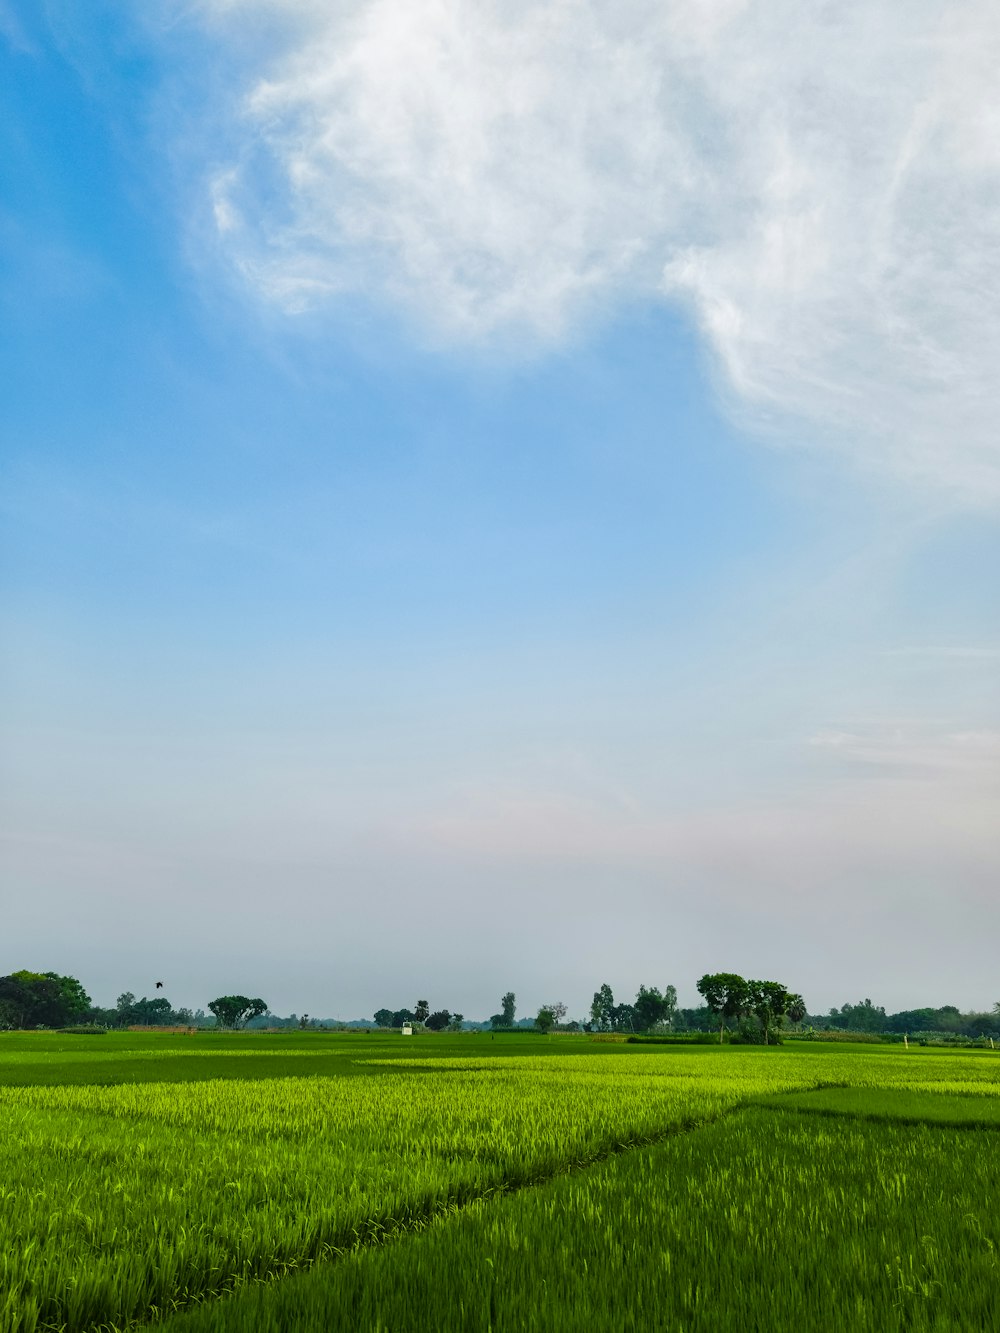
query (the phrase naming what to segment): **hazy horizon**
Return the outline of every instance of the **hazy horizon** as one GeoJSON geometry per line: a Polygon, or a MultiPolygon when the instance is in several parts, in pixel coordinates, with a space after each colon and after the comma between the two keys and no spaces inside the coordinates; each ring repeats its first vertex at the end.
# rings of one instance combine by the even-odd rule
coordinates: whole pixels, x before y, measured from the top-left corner
{"type": "Polygon", "coordinates": [[[228,991],[263,996],[275,1011],[356,1018],[418,999],[485,1019],[513,989],[522,1015],[559,999],[580,1017],[603,981],[622,999],[671,982],[689,1007],[701,973],[723,970],[784,981],[815,1013],[869,996],[891,1012],[926,1004],[988,1009],[999,998],[994,949],[1000,922],[1000,438],[998,434],[1000,15],[966,4],[850,2],[828,11],[777,0],[531,4],[488,1],[157,0],[133,14],[108,1],[0,2],[4,400],[2,430],[2,974],[24,966],[74,974],[104,1006],[126,989],[197,1007],[228,991]]]}

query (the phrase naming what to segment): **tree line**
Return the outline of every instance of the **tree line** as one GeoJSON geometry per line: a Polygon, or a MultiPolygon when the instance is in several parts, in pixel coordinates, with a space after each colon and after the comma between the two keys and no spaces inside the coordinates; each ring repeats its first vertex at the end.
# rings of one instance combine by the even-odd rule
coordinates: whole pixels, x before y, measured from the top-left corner
{"type": "Polygon", "coordinates": [[[1000,1036],[1000,1001],[989,1011],[974,1010],[963,1012],[955,1006],[923,1007],[888,1013],[883,1006],[874,1004],[869,997],[861,1001],[833,1007],[824,1015],[809,1016],[810,1023],[818,1029],[884,1035],[950,1035],[969,1038],[984,1036],[1000,1036]]]}
{"type": "MultiPolygon", "coordinates": [[[[107,1028],[127,1028],[133,1026],[206,1026],[210,1021],[204,1009],[174,1008],[167,998],[159,996],[138,998],[131,992],[122,992],[112,1009],[94,1005],[78,978],[51,972],[34,972],[23,969],[0,978],[0,1029],[63,1028],[80,1025],[92,1025],[107,1028]]],[[[264,1000],[238,995],[220,997],[207,1003],[216,1026],[231,1028],[243,1027],[249,1020],[268,1012],[264,1000]]]]}
{"type": "Polygon", "coordinates": [[[446,1009],[437,1010],[432,1012],[428,1000],[418,1000],[414,1010],[403,1008],[396,1010],[381,1008],[374,1013],[376,1026],[388,1028],[401,1028],[405,1025],[419,1025],[431,1031],[462,1031],[464,1016],[460,1013],[453,1013],[446,1009]]]}
{"type": "MultiPolygon", "coordinates": [[[[418,1000],[414,1008],[381,1008],[373,1014],[376,1026],[398,1029],[408,1022],[430,1031],[460,1031],[464,1029],[521,1030],[634,1034],[660,1033],[681,1035],[715,1031],[723,1040],[727,1031],[743,1040],[769,1043],[786,1021],[820,1031],[827,1030],[891,1036],[1000,1037],[1000,1002],[989,1011],[960,1011],[956,1006],[924,1007],[890,1013],[869,998],[830,1009],[826,1014],[808,1014],[802,997],[775,981],[746,980],[735,973],[707,973],[695,984],[704,1003],[691,1009],[679,1006],[676,986],[640,986],[633,1001],[617,1002],[607,982],[595,991],[587,1018],[569,1020],[564,1002],[543,1003],[532,1017],[518,1018],[515,992],[502,994],[498,1011],[479,1023],[445,1008],[432,1010],[427,1000],[418,1000]]],[[[283,1018],[271,1013],[263,999],[241,995],[220,996],[208,1003],[207,1009],[175,1008],[165,996],[139,997],[124,991],[110,1008],[95,1006],[78,978],[51,972],[22,970],[0,977],[0,1029],[61,1028],[84,1024],[116,1029],[133,1026],[314,1027],[318,1023],[305,1014],[283,1018]]]]}

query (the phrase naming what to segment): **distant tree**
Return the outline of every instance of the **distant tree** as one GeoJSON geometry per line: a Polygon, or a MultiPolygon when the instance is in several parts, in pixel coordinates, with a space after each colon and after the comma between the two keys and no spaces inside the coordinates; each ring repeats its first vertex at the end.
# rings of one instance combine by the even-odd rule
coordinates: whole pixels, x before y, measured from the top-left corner
{"type": "Polygon", "coordinates": [[[799,1024],[807,1017],[807,1009],[804,1001],[801,995],[794,994],[789,997],[788,1011],[787,1009],[788,1016],[794,1023],[799,1024]]]}
{"type": "Polygon", "coordinates": [[[611,1029],[616,1032],[632,1033],[636,1031],[635,1009],[633,1005],[626,1003],[621,1003],[614,1006],[611,1012],[611,1029]]]}
{"type": "Polygon", "coordinates": [[[62,1025],[80,1021],[87,1013],[91,1006],[91,1001],[78,978],[62,975],[50,971],[42,974],[56,983],[62,1002],[62,1025]]]}
{"type": "Polygon", "coordinates": [[[451,1015],[448,1027],[449,1031],[461,1033],[464,1019],[464,1015],[460,1013],[455,1013],[451,1015]]]}
{"type": "Polygon", "coordinates": [[[8,1029],[20,1029],[37,1026],[35,1018],[39,1002],[39,996],[34,982],[43,981],[43,974],[22,972],[0,977],[0,1025],[8,1029]]]}
{"type": "Polygon", "coordinates": [[[547,1035],[555,1024],[555,1016],[551,1006],[543,1005],[538,1011],[534,1021],[536,1028],[547,1035]]]}
{"type": "Polygon", "coordinates": [[[414,1011],[413,1020],[425,1024],[430,1012],[428,1000],[418,1000],[415,1012],[414,1011]]]}
{"type": "Polygon", "coordinates": [[[782,984],[773,981],[751,980],[747,984],[747,1007],[757,1017],[763,1031],[765,1045],[769,1044],[769,1034],[773,1027],[779,1027],[788,1009],[792,996],[782,984]]]}
{"type": "Polygon", "coordinates": [[[664,998],[659,989],[654,987],[648,988],[641,984],[634,1005],[635,1025],[639,1031],[649,1031],[664,1019],[664,998]]]}
{"type": "Polygon", "coordinates": [[[415,1018],[415,1014],[407,1008],[396,1011],[392,1014],[392,1020],[390,1026],[394,1028],[400,1028],[406,1024],[411,1023],[415,1018]]]}
{"type": "Polygon", "coordinates": [[[662,1021],[668,1025],[672,1029],[677,1011],[677,994],[676,987],[671,984],[665,986],[663,994],[663,1012],[662,1021]]]}
{"type": "MultiPolygon", "coordinates": [[[[552,1002],[542,1005],[538,1013],[544,1011],[551,1016],[552,1022],[550,1026],[558,1027],[562,1025],[568,1011],[565,1003],[561,1002],[552,1002]]],[[[539,1026],[537,1016],[533,1023],[536,1028],[539,1026]]]]}
{"type": "Polygon", "coordinates": [[[612,1018],[615,1006],[613,994],[610,986],[606,982],[594,994],[591,1006],[591,1025],[593,1030],[600,1032],[607,1032],[612,1030],[613,1023],[612,1018]]]}
{"type": "Polygon", "coordinates": [[[441,1031],[447,1028],[451,1021],[451,1014],[446,1009],[429,1014],[424,1021],[425,1027],[432,1031],[441,1031]]]}
{"type": "Polygon", "coordinates": [[[11,1028],[60,1027],[68,1025],[85,1016],[90,1007],[90,1000],[77,979],[53,973],[41,973],[21,970],[0,978],[0,1026],[11,1028]]]}
{"type": "MultiPolygon", "coordinates": [[[[829,1011],[828,1021],[831,1026],[845,1030],[871,1032],[882,1032],[886,1030],[888,1022],[886,1012],[883,1006],[875,1006],[870,998],[866,998],[857,1004],[844,1004],[839,1010],[835,1007],[829,1011]]],[[[916,1011],[931,1014],[934,1010],[916,1011]]]]}
{"type": "Polygon", "coordinates": [[[393,1012],[385,1008],[382,1008],[375,1012],[374,1017],[377,1026],[388,1028],[393,1026],[393,1012]]]}
{"type": "Polygon", "coordinates": [[[208,1008],[216,1017],[219,1026],[236,1029],[251,1018],[266,1011],[268,1006],[259,998],[250,998],[244,995],[232,995],[219,997],[209,1003],[208,1008]]]}
{"type": "Polygon", "coordinates": [[[138,1025],[159,1026],[171,1025],[174,1021],[174,1014],[169,1000],[164,997],[149,999],[144,996],[139,1001],[134,1001],[129,1010],[127,1022],[138,1025]]]}
{"type": "Polygon", "coordinates": [[[675,1027],[677,1031],[694,1032],[712,1032],[716,1029],[717,1016],[704,1004],[694,1008],[678,1008],[675,1017],[675,1027]]]}
{"type": "Polygon", "coordinates": [[[489,1021],[492,1028],[496,1030],[511,1028],[515,1025],[516,999],[514,992],[507,992],[501,998],[501,1009],[499,1013],[491,1015],[489,1021]]]}
{"type": "Polygon", "coordinates": [[[933,1018],[932,1030],[947,1032],[959,1032],[963,1025],[961,1012],[956,1006],[946,1005],[938,1008],[933,1018]]]}
{"type": "Polygon", "coordinates": [[[298,1025],[300,1029],[308,1029],[313,1021],[307,1013],[303,1013],[299,1018],[298,1025]]]}
{"type": "Polygon", "coordinates": [[[703,975],[696,984],[698,991],[703,997],[709,1010],[714,1014],[719,1023],[719,1042],[722,1043],[726,1019],[734,1020],[745,1012],[748,998],[746,981],[737,974],[719,973],[703,975]]]}

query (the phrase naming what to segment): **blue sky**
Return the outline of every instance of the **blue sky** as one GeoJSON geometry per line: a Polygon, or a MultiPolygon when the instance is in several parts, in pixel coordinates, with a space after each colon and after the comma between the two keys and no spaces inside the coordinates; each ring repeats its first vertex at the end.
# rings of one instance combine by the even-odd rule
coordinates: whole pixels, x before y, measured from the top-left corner
{"type": "Polygon", "coordinates": [[[54,2],[0,7],[2,122],[4,829],[7,964],[73,971],[105,1002],[163,975],[177,1004],[233,990],[264,994],[274,1008],[353,1017],[421,996],[478,1017],[513,987],[526,1008],[561,998],[582,1014],[595,987],[674,983],[688,1001],[703,970],[783,978],[817,1010],[870,993],[879,1003],[991,1005],[1000,747],[1000,454],[996,434],[997,262],[990,239],[1000,161],[988,128],[999,109],[989,73],[996,25],[962,6],[847,5],[836,19],[761,4],[515,6],[356,0],[333,11],[308,3],[156,3],[143,14],[54,2]]]}

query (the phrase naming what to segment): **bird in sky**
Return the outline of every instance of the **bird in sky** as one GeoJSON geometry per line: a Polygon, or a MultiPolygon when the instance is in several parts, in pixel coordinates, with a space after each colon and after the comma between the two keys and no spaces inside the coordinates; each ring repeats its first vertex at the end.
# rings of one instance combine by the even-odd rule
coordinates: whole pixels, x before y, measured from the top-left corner
{"type": "Polygon", "coordinates": [[[155,984],[155,989],[162,989],[164,983],[158,980],[155,984]]]}

